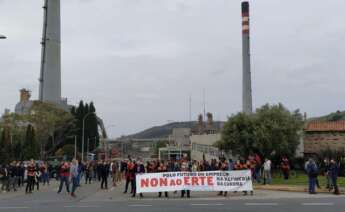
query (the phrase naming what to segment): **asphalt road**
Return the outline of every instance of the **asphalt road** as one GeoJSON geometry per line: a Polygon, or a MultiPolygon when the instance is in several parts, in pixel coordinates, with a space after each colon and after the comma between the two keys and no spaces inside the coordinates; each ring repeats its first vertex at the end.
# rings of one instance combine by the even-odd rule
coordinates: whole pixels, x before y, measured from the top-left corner
{"type": "Polygon", "coordinates": [[[109,189],[105,191],[98,188],[99,183],[91,185],[83,186],[77,191],[78,197],[74,199],[65,193],[57,194],[57,186],[56,184],[29,195],[25,195],[22,190],[16,193],[12,193],[0,194],[0,212],[5,212],[9,211],[18,212],[70,212],[98,212],[102,211],[131,212],[135,211],[144,212],[167,211],[165,212],[188,211],[194,212],[227,211],[235,211],[248,212],[253,211],[257,212],[296,211],[324,212],[341,211],[345,211],[345,196],[336,196],[325,194],[315,195],[311,196],[307,194],[269,191],[256,191],[254,196],[243,196],[239,193],[230,195],[230,197],[217,197],[215,193],[192,193],[192,199],[182,199],[177,195],[171,193],[169,199],[163,198],[158,198],[156,194],[145,194],[144,199],[136,198],[131,198],[129,194],[125,195],[121,192],[123,187],[109,189]]]}

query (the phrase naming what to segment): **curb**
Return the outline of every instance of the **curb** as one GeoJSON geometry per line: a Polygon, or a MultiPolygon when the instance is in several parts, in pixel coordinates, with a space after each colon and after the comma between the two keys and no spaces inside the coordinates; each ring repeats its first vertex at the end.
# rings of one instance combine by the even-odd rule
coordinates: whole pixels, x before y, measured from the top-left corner
{"type": "MultiPolygon", "coordinates": [[[[254,190],[263,190],[278,191],[295,192],[300,192],[307,193],[308,191],[306,187],[291,187],[285,186],[281,185],[283,186],[254,186],[254,190]]],[[[316,189],[317,194],[318,193],[327,194],[332,194],[332,192],[330,192],[326,189],[316,189]]],[[[341,189],[340,188],[340,193],[343,194],[345,194],[345,190],[341,189]]]]}

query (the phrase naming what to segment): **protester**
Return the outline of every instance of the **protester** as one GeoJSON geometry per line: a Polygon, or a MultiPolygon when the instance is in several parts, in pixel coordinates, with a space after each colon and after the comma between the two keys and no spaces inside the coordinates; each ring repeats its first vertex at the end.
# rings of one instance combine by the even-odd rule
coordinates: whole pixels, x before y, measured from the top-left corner
{"type": "Polygon", "coordinates": [[[36,172],[35,162],[32,158],[27,168],[27,180],[26,193],[32,193],[34,185],[35,177],[35,170],[36,172]]]}
{"type": "Polygon", "coordinates": [[[34,189],[35,184],[38,192],[39,190],[39,184],[41,180],[41,173],[38,165],[37,163],[35,170],[34,181],[33,185],[33,189],[34,189]]]}
{"type": "Polygon", "coordinates": [[[4,193],[8,191],[8,182],[9,178],[8,171],[8,167],[6,166],[2,166],[0,171],[1,181],[2,184],[1,189],[4,193]]]}
{"type": "Polygon", "coordinates": [[[333,189],[331,176],[330,169],[330,161],[327,157],[325,160],[324,158],[324,173],[326,180],[326,187],[330,192],[333,189]]]}
{"type": "Polygon", "coordinates": [[[99,166],[100,173],[99,173],[101,177],[101,189],[106,189],[107,191],[108,187],[108,182],[109,168],[109,164],[105,161],[102,162],[104,163],[100,163],[99,166]]]}
{"type": "Polygon", "coordinates": [[[85,184],[89,184],[87,183],[91,184],[92,178],[93,180],[94,172],[94,167],[92,162],[87,162],[85,169],[85,184]]]}
{"type": "MultiPolygon", "coordinates": [[[[191,170],[190,163],[187,157],[188,156],[184,156],[181,162],[181,170],[179,171],[186,172],[190,172],[191,170]]],[[[187,198],[190,198],[190,190],[182,190],[181,193],[181,198],[184,198],[185,194],[187,195],[187,198]]]]}
{"type": "MultiPolygon", "coordinates": [[[[229,165],[226,160],[225,158],[221,158],[221,159],[218,166],[220,171],[227,171],[229,169],[229,165]]],[[[223,194],[225,198],[226,197],[228,193],[227,191],[220,191],[218,194],[218,196],[223,196],[223,194]]]]}
{"type": "Polygon", "coordinates": [[[305,166],[306,170],[308,176],[309,188],[308,187],[309,194],[316,194],[315,188],[316,186],[316,179],[318,175],[318,168],[316,162],[312,159],[310,158],[306,164],[305,166]]]}
{"type": "Polygon", "coordinates": [[[334,159],[331,159],[329,167],[329,174],[331,179],[332,185],[334,189],[334,193],[335,195],[339,195],[340,194],[339,189],[337,184],[337,180],[339,173],[339,166],[334,159]]]}
{"type": "Polygon", "coordinates": [[[17,172],[16,163],[15,161],[11,163],[8,170],[8,182],[9,186],[8,184],[7,188],[9,192],[12,188],[14,192],[15,191],[18,189],[16,189],[17,181],[17,172]]]}
{"type": "Polygon", "coordinates": [[[264,179],[263,183],[264,185],[267,184],[271,184],[272,180],[271,172],[272,164],[271,160],[270,160],[267,158],[266,157],[263,167],[263,181],[264,179]]]}
{"type": "Polygon", "coordinates": [[[40,170],[42,175],[42,178],[43,186],[47,184],[48,186],[50,182],[50,178],[48,169],[48,165],[47,163],[43,163],[41,166],[40,170]]]}
{"type": "Polygon", "coordinates": [[[284,180],[286,180],[286,182],[289,178],[290,172],[290,166],[288,158],[284,156],[282,159],[281,164],[281,170],[283,174],[284,180]]]}
{"type": "MultiPolygon", "coordinates": [[[[128,191],[129,184],[131,183],[131,173],[134,172],[134,164],[131,159],[130,159],[126,165],[124,165],[124,169],[122,170],[124,170],[125,180],[126,181],[125,184],[125,191],[122,193],[127,193],[128,191]]],[[[131,193],[133,193],[133,186],[131,189],[131,193]]]]}
{"type": "MultiPolygon", "coordinates": [[[[145,167],[142,161],[143,160],[139,160],[137,164],[136,163],[134,167],[135,171],[135,175],[132,181],[133,192],[132,197],[135,197],[137,192],[136,191],[136,175],[145,173],[145,167]]],[[[143,194],[141,193],[139,194],[142,199],[143,195],[143,194]]]]}
{"type": "MultiPolygon", "coordinates": [[[[167,172],[168,170],[166,164],[163,163],[165,162],[160,162],[157,168],[157,172],[167,172]]],[[[164,192],[165,197],[168,198],[168,192],[164,192]]],[[[158,197],[161,198],[162,194],[162,192],[159,192],[158,197]]]]}
{"type": "Polygon", "coordinates": [[[66,162],[62,162],[62,164],[60,170],[59,169],[60,183],[59,188],[57,193],[61,193],[63,186],[64,183],[66,187],[66,191],[69,193],[70,193],[69,186],[70,168],[70,167],[68,163],[66,162]]]}
{"type": "Polygon", "coordinates": [[[78,186],[80,173],[79,173],[78,169],[79,165],[78,167],[78,161],[75,159],[73,159],[72,164],[70,168],[70,173],[72,184],[72,190],[71,195],[72,197],[76,197],[75,192],[78,186]]]}
{"type": "Polygon", "coordinates": [[[116,187],[117,186],[118,178],[118,165],[116,161],[113,161],[110,165],[110,169],[112,180],[113,187],[116,187]]]}

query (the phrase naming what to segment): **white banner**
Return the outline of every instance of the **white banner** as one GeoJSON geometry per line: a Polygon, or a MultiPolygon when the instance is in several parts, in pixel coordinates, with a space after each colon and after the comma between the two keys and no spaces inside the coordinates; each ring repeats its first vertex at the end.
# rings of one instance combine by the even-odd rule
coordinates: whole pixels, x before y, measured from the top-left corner
{"type": "Polygon", "coordinates": [[[172,172],[156,173],[136,174],[136,183],[137,193],[155,192],[174,191],[184,190],[199,191],[251,191],[253,190],[251,174],[251,170],[244,170],[240,171],[219,171],[197,172],[172,172]]]}

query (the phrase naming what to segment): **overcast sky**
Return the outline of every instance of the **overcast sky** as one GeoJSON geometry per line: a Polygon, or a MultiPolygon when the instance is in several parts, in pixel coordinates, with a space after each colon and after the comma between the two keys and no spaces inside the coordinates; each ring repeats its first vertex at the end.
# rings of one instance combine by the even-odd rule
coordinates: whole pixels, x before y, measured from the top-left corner
{"type": "MultiPolygon", "coordinates": [[[[62,28],[62,95],[69,98],[69,103],[76,104],[79,100],[94,101],[99,114],[104,120],[110,135],[114,137],[139,131],[155,125],[165,124],[169,120],[180,121],[189,120],[189,96],[192,95],[192,115],[195,120],[198,113],[202,112],[203,89],[206,90],[206,110],[213,112],[216,119],[226,120],[226,117],[241,110],[242,50],[240,0],[61,0],[62,28]]],[[[299,109],[311,116],[317,116],[345,109],[345,23],[345,0],[326,1],[322,0],[257,0],[251,2],[251,26],[253,102],[255,108],[267,103],[276,103],[281,102],[291,110],[299,109]]],[[[19,98],[19,89],[24,87],[32,90],[33,98],[37,100],[43,15],[43,0],[0,0],[0,34],[5,34],[9,39],[0,41],[0,113],[6,108],[13,109],[19,98]]]]}

